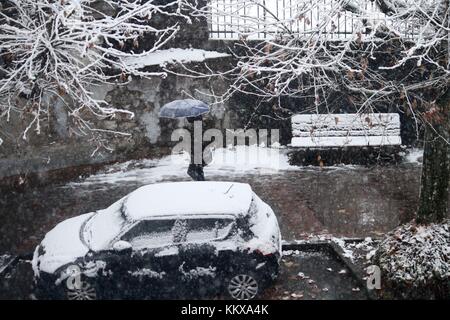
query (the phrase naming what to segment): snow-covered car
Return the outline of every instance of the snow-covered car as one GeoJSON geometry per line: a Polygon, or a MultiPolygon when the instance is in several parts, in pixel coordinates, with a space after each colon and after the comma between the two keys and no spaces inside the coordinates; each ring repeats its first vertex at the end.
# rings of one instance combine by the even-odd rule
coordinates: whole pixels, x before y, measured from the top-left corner
{"type": "Polygon", "coordinates": [[[253,299],[277,277],[281,255],[281,238],[278,223],[273,210],[256,195],[248,184],[229,182],[176,182],[154,184],[141,187],[105,209],[71,218],[60,223],[49,232],[35,250],[32,263],[35,276],[37,298],[78,299],[144,298],[172,297],[176,298],[195,297],[208,297],[212,294],[224,295],[236,299],[253,299]]]}

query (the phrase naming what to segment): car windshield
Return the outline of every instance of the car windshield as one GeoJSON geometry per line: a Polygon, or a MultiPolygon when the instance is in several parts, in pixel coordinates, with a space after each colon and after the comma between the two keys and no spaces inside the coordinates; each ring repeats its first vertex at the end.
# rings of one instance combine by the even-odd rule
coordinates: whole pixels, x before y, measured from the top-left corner
{"type": "Polygon", "coordinates": [[[81,233],[83,242],[92,250],[97,251],[106,249],[110,243],[120,232],[126,223],[127,222],[121,210],[123,199],[121,199],[106,209],[98,211],[92,218],[87,221],[81,233]]]}

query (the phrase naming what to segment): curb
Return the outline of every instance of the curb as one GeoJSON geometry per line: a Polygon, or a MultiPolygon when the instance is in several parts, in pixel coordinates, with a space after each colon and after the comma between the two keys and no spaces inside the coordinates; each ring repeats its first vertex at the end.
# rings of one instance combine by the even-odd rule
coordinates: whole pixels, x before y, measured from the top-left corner
{"type": "Polygon", "coordinates": [[[9,260],[4,264],[0,267],[0,278],[1,278],[6,274],[15,266],[22,260],[28,261],[32,260],[33,254],[34,253],[25,253],[27,254],[23,254],[15,256],[10,256],[9,260]]]}
{"type": "MultiPolygon", "coordinates": [[[[363,288],[369,300],[377,300],[378,298],[374,291],[375,290],[369,290],[367,287],[366,281],[363,279],[366,275],[365,271],[356,265],[348,258],[344,256],[344,252],[341,247],[332,241],[320,240],[322,241],[315,241],[302,243],[292,242],[285,242],[282,246],[282,250],[317,251],[327,252],[332,254],[339,260],[349,269],[352,276],[358,281],[361,288],[363,288]]],[[[357,243],[365,241],[361,238],[352,238],[343,240],[347,243],[355,242],[357,243]]]]}
{"type": "Polygon", "coordinates": [[[356,265],[348,258],[344,254],[344,252],[340,246],[335,243],[331,241],[329,244],[332,249],[336,255],[347,267],[360,284],[361,288],[364,288],[364,290],[370,301],[371,300],[378,300],[377,296],[374,291],[367,288],[367,282],[363,278],[367,276],[365,270],[356,265]]]}
{"type": "Polygon", "coordinates": [[[4,274],[7,274],[19,261],[20,260],[19,256],[11,256],[5,260],[7,260],[7,262],[1,265],[0,268],[0,278],[2,278],[4,274]]]}

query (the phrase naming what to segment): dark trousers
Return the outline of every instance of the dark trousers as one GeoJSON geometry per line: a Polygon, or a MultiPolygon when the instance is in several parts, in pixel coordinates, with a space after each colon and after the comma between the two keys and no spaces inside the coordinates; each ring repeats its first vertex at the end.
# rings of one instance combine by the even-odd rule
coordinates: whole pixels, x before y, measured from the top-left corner
{"type": "Polygon", "coordinates": [[[193,164],[191,163],[188,168],[187,174],[195,181],[205,181],[204,173],[202,164],[193,164]]]}

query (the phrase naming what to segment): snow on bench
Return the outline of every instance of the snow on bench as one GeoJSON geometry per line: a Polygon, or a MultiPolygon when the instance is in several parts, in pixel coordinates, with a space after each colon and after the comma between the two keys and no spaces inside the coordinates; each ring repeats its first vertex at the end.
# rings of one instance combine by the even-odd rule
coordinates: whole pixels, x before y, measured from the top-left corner
{"type": "Polygon", "coordinates": [[[371,147],[388,146],[397,146],[401,145],[400,129],[400,121],[398,113],[386,113],[358,114],[314,114],[296,115],[292,117],[292,136],[291,147],[308,148],[339,147],[353,146],[356,147],[373,146],[371,147]]]}

